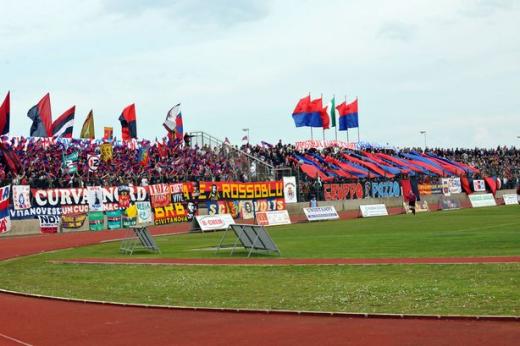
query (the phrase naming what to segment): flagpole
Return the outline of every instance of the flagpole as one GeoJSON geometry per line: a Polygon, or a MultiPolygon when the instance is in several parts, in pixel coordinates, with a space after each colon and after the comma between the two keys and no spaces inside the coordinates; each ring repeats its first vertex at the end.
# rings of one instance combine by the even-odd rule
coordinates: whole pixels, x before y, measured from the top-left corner
{"type": "MultiPolygon", "coordinates": [[[[358,116],[358,125],[357,129],[358,141],[358,145],[360,141],[360,137],[359,122],[359,114],[358,116]]],[[[356,96],[356,101],[358,100],[358,96],[356,96]]]]}
{"type": "MultiPolygon", "coordinates": [[[[323,118],[322,120],[322,130],[323,138],[323,142],[325,142],[325,130],[323,126],[323,118]]],[[[321,92],[320,97],[322,101],[322,109],[323,107],[323,95],[321,92]]]]}
{"type": "MultiPolygon", "coordinates": [[[[313,130],[312,126],[310,126],[311,134],[311,140],[313,140],[313,130]]],[[[309,90],[309,100],[311,97],[311,93],[309,90]]]]}
{"type": "MultiPolygon", "coordinates": [[[[347,139],[347,143],[350,143],[349,137],[348,126],[346,129],[347,139]]],[[[345,95],[345,105],[347,102],[347,95],[345,95]]]]}
{"type": "MultiPolygon", "coordinates": [[[[337,130],[338,124],[336,124],[336,115],[335,111],[336,111],[334,108],[332,111],[331,109],[332,114],[334,117],[334,123],[335,127],[334,125],[335,131],[335,140],[337,143],[338,138],[337,137],[337,130]]],[[[333,95],[333,96],[334,102],[335,100],[335,95],[333,95]]],[[[334,103],[334,107],[335,109],[335,102],[334,103]]]]}

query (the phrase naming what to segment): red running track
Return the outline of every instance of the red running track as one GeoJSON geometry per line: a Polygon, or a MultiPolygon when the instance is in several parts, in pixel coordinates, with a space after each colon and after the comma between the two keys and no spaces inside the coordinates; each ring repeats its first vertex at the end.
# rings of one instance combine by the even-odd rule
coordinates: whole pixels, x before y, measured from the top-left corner
{"type": "MultiPolygon", "coordinates": [[[[8,294],[0,294],[0,345],[199,345],[211,344],[216,345],[248,344],[261,345],[465,345],[517,345],[520,338],[520,323],[513,321],[359,318],[307,315],[216,312],[144,308],[80,303],[26,297],[8,294]]],[[[123,237],[123,232],[104,231],[106,232],[48,235],[0,239],[0,258],[4,259],[38,252],[86,245],[123,237]]],[[[185,231],[187,224],[182,227],[153,229],[154,235],[185,231]]]]}
{"type": "MultiPolygon", "coordinates": [[[[263,345],[477,345],[517,345],[520,335],[520,324],[516,322],[461,320],[390,319],[305,316],[277,314],[188,311],[114,306],[57,301],[0,294],[1,317],[0,334],[34,345],[225,345],[240,344],[263,345]]],[[[5,338],[0,337],[0,343],[15,345],[5,338]]]]}

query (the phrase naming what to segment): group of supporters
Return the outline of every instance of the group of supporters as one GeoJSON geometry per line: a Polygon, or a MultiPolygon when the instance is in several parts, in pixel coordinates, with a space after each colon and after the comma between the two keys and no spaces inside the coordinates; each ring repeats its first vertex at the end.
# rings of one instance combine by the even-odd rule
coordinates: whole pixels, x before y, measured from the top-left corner
{"type": "MultiPolygon", "coordinates": [[[[305,174],[300,170],[302,163],[297,156],[317,153],[324,157],[340,158],[342,150],[337,148],[298,150],[292,145],[279,143],[272,145],[264,142],[260,145],[247,145],[237,148],[225,144],[211,147],[185,143],[164,141],[152,143],[144,141],[138,145],[146,147],[147,157],[145,161],[138,157],[137,148],[126,145],[113,146],[113,152],[109,160],[101,161],[95,171],[89,170],[88,159],[89,155],[99,154],[99,143],[81,140],[61,141],[52,141],[45,144],[29,141],[24,137],[15,139],[2,138],[3,146],[15,153],[19,161],[19,166],[16,172],[9,168],[2,156],[0,170],[0,181],[2,185],[11,184],[29,185],[36,188],[59,188],[93,186],[142,185],[191,181],[245,181],[254,180],[251,156],[276,168],[286,168],[299,178],[300,198],[307,199],[313,195],[319,199],[321,191],[321,181],[305,174]],[[63,156],[78,152],[77,170],[72,174],[63,169],[63,156]]],[[[478,176],[492,176],[498,179],[502,188],[516,188],[520,182],[520,149],[500,147],[495,149],[434,149],[429,151],[441,157],[473,166],[480,170],[478,176]]],[[[397,155],[394,150],[382,149],[365,149],[366,152],[376,152],[397,155]]],[[[334,182],[346,182],[353,179],[343,176],[334,176],[334,182]]],[[[436,178],[426,175],[419,175],[419,182],[436,178]]],[[[369,177],[358,178],[358,180],[380,180],[386,177],[369,177]]],[[[330,163],[320,162],[326,168],[330,163]]],[[[413,150],[403,149],[405,153],[413,150]]]]}
{"type": "Polygon", "coordinates": [[[36,188],[62,188],[94,186],[141,185],[190,181],[243,181],[246,174],[249,170],[249,163],[240,155],[226,147],[213,148],[205,147],[200,148],[172,142],[154,143],[140,143],[146,145],[147,155],[146,160],[139,159],[137,149],[125,145],[113,146],[111,158],[105,161],[101,160],[94,172],[89,168],[88,159],[89,155],[99,155],[100,148],[98,144],[87,141],[73,140],[69,142],[55,141],[43,144],[39,142],[28,142],[26,138],[4,142],[5,146],[16,154],[19,166],[14,173],[1,158],[3,164],[0,167],[0,181],[3,185],[10,184],[29,185],[36,188]],[[63,156],[78,152],[75,173],[67,172],[63,165],[63,156]]]}

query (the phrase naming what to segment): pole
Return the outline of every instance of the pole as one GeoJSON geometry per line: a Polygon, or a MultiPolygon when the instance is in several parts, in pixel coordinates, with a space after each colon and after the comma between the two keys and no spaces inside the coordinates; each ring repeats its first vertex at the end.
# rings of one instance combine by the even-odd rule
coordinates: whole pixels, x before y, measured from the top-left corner
{"type": "MultiPolygon", "coordinates": [[[[322,128],[323,142],[325,142],[325,129],[323,125],[324,125],[323,122],[323,118],[322,121],[322,128]]],[[[323,92],[322,94],[321,92],[320,97],[322,101],[322,109],[323,107],[323,92]]],[[[325,146],[325,143],[324,144],[325,146]]]]}
{"type": "Polygon", "coordinates": [[[312,126],[310,127],[311,133],[311,140],[313,140],[313,127],[312,126]]]}
{"type": "MultiPolygon", "coordinates": [[[[349,137],[348,126],[346,129],[347,139],[347,143],[350,143],[349,137]]],[[[344,99],[345,101],[345,105],[347,102],[347,95],[346,94],[344,99]]]]}
{"type": "MultiPolygon", "coordinates": [[[[358,125],[357,129],[358,143],[358,145],[360,141],[360,137],[359,122],[359,115],[358,118],[358,125]]],[[[358,100],[358,96],[356,96],[356,101],[358,100]]]]}

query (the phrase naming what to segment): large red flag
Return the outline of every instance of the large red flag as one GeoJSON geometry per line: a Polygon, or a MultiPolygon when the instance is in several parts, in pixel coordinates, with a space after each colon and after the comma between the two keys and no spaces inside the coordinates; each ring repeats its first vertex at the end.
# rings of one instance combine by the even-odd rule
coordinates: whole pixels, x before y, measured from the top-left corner
{"type": "Polygon", "coordinates": [[[121,123],[122,129],[122,140],[129,140],[133,138],[137,138],[136,123],[136,117],[135,104],[131,104],[124,109],[119,119],[121,123]]]}
{"type": "Polygon", "coordinates": [[[6,135],[9,133],[10,121],[10,92],[8,92],[6,97],[4,101],[0,107],[0,135],[6,135]]]}
{"type": "Polygon", "coordinates": [[[50,95],[48,92],[39,102],[28,111],[28,116],[33,122],[30,131],[30,136],[37,137],[48,137],[52,136],[52,120],[50,100],[50,95]]]}

